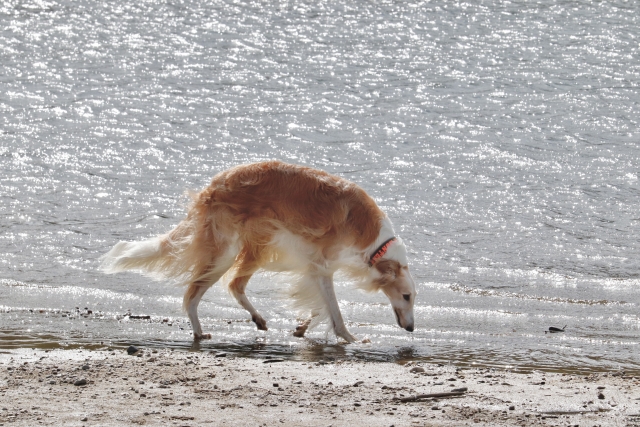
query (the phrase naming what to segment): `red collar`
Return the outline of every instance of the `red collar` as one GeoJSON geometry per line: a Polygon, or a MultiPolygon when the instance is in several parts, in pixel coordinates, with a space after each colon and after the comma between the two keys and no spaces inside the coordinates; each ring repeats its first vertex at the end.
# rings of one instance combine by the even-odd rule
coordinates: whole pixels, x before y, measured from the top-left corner
{"type": "Polygon", "coordinates": [[[397,240],[396,237],[392,237],[384,242],[371,256],[368,262],[368,264],[370,267],[374,265],[377,261],[385,255],[388,249],[393,241],[397,240]]]}

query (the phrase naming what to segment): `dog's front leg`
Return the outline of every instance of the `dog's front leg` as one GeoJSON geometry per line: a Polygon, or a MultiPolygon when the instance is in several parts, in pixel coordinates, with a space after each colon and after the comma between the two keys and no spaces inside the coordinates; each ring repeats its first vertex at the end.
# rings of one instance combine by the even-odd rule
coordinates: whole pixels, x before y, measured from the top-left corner
{"type": "Polygon", "coordinates": [[[350,343],[357,341],[355,337],[349,333],[344,323],[336,297],[334,289],[332,277],[321,275],[318,283],[321,294],[326,305],[335,334],[350,343]]]}

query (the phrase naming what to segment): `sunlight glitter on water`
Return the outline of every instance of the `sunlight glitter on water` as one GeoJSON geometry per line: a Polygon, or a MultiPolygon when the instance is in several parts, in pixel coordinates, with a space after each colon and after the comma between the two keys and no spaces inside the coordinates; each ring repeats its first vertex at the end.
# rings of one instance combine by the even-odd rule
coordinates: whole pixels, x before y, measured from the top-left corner
{"type": "Polygon", "coordinates": [[[104,276],[96,270],[98,258],[119,240],[140,240],[169,230],[184,217],[185,191],[205,187],[215,173],[237,164],[274,158],[319,167],[361,184],[388,214],[408,246],[419,293],[416,307],[421,325],[412,336],[397,328],[384,296],[362,294],[341,283],[338,289],[345,316],[355,334],[370,336],[376,348],[353,350],[306,342],[289,351],[296,314],[271,293],[285,284],[258,277],[250,285],[251,297],[273,323],[269,335],[254,331],[245,314],[222,288],[209,290],[200,309],[204,321],[216,334],[214,349],[236,339],[238,352],[256,351],[257,339],[267,340],[270,351],[323,356],[322,346],[353,357],[444,360],[550,368],[564,363],[588,369],[638,368],[637,347],[639,328],[638,162],[640,60],[636,53],[640,14],[636,5],[574,3],[442,2],[415,3],[322,1],[311,4],[237,4],[222,0],[174,4],[150,2],[29,1],[10,0],[0,4],[0,50],[5,53],[0,99],[0,300],[3,305],[0,332],[19,337],[23,322],[30,322],[34,343],[49,339],[91,346],[94,339],[120,343],[130,340],[184,348],[190,347],[189,326],[181,309],[182,289],[134,275],[104,276]],[[58,316],[41,323],[40,312],[75,311],[75,306],[109,314],[106,318],[75,325],[58,316]],[[153,315],[149,325],[129,321],[124,329],[116,318],[129,311],[153,315]],[[543,335],[547,327],[569,325],[563,337],[543,335]],[[173,326],[161,325],[161,318],[170,318],[173,326]]]}

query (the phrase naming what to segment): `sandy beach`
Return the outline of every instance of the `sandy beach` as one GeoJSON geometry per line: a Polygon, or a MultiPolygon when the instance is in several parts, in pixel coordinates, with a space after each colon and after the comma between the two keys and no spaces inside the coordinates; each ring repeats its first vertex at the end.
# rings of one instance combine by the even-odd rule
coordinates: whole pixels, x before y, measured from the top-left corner
{"type": "Polygon", "coordinates": [[[129,354],[121,349],[97,351],[83,350],[26,350],[5,351],[0,356],[0,426],[33,426],[42,425],[89,426],[154,425],[187,426],[212,425],[245,426],[427,426],[460,425],[523,426],[538,425],[561,426],[640,426],[640,379],[618,372],[581,376],[536,371],[517,373],[496,369],[459,369],[452,366],[351,361],[301,362],[272,359],[239,358],[229,354],[139,349],[137,353],[129,354]]]}

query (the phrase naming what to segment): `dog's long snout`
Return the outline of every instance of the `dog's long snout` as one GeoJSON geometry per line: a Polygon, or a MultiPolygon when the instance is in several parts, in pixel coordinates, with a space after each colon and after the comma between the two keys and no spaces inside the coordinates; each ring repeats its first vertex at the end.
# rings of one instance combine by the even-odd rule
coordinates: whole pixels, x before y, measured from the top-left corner
{"type": "Polygon", "coordinates": [[[405,325],[402,324],[402,320],[403,316],[402,317],[398,309],[394,309],[394,312],[398,325],[402,328],[409,332],[413,332],[414,328],[413,320],[412,319],[405,325]]]}

